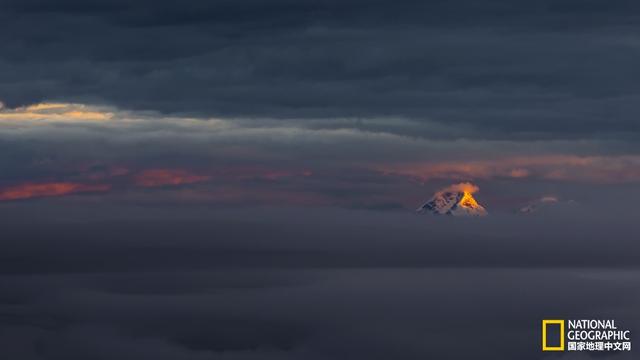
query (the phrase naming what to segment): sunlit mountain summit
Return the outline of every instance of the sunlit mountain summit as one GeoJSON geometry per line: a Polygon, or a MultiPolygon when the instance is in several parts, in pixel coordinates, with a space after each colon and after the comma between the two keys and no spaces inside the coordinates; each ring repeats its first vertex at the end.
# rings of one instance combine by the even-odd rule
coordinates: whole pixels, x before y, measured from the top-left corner
{"type": "Polygon", "coordinates": [[[423,205],[417,209],[417,212],[424,213],[429,213],[437,215],[464,216],[485,216],[488,214],[485,208],[476,201],[472,194],[480,190],[477,186],[470,183],[458,183],[450,186],[435,193],[433,197],[423,205]]]}

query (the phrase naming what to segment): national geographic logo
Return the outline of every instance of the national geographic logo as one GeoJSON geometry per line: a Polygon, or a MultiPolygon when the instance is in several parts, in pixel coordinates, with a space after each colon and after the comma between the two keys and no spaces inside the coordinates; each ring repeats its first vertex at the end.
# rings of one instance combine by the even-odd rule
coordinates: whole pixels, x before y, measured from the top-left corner
{"type": "Polygon", "coordinates": [[[600,351],[604,352],[621,351],[631,351],[631,330],[618,327],[615,320],[563,320],[555,319],[553,320],[542,320],[542,351],[600,351]]]}
{"type": "Polygon", "coordinates": [[[565,320],[542,320],[542,351],[565,351],[565,320]],[[560,327],[556,330],[551,328],[555,328],[556,326],[560,327]],[[550,337],[550,332],[552,334],[550,337]]]}

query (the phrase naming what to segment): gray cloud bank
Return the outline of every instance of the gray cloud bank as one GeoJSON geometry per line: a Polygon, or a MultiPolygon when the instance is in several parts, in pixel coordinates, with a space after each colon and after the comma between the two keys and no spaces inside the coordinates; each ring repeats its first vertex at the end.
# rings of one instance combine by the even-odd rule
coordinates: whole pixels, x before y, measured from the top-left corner
{"type": "Polygon", "coordinates": [[[399,116],[467,127],[483,135],[507,137],[522,134],[545,138],[593,138],[606,133],[628,138],[638,133],[638,97],[637,66],[640,54],[637,40],[639,5],[631,1],[412,1],[240,1],[99,1],[88,4],[78,1],[20,1],[4,0],[0,2],[0,41],[4,50],[0,56],[0,99],[12,107],[47,100],[55,100],[113,104],[125,108],[224,116],[254,116],[272,118],[317,118],[399,116]]]}
{"type": "MultiPolygon", "coordinates": [[[[482,187],[481,200],[501,210],[518,208],[528,201],[550,195],[580,200],[592,199],[598,203],[637,193],[637,184],[640,179],[640,158],[632,141],[612,138],[585,140],[511,140],[415,136],[393,130],[394,119],[410,127],[418,123],[406,119],[378,118],[354,122],[348,119],[330,119],[331,126],[321,125],[322,121],[298,122],[290,120],[258,119],[194,118],[78,104],[44,103],[28,107],[0,110],[0,163],[4,170],[0,177],[0,200],[7,201],[28,199],[91,190],[132,202],[195,202],[215,204],[270,204],[381,208],[413,208],[436,190],[452,182],[473,181],[482,187]]],[[[448,132],[444,127],[430,124],[438,131],[448,132]]]]}
{"type": "MultiPolygon", "coordinates": [[[[153,357],[160,359],[370,359],[444,357],[450,358],[543,359],[539,342],[539,320],[546,317],[592,317],[615,318],[629,328],[638,329],[638,243],[626,235],[638,229],[631,217],[613,216],[579,218],[572,214],[558,214],[545,218],[489,218],[485,221],[457,221],[362,211],[253,209],[240,211],[166,208],[108,210],[112,220],[76,205],[46,208],[43,203],[35,214],[54,210],[60,217],[44,216],[39,220],[17,210],[3,212],[3,231],[8,237],[1,243],[0,262],[0,340],[4,353],[14,359],[132,359],[153,357]]],[[[604,358],[629,359],[628,353],[604,358]]]]}

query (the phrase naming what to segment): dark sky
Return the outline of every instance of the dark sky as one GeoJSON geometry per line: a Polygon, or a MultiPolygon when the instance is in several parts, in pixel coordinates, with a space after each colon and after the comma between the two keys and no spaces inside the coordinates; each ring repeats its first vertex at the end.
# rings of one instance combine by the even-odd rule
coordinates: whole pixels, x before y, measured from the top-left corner
{"type": "Polygon", "coordinates": [[[0,351],[13,359],[548,359],[539,349],[539,320],[545,317],[612,317],[639,330],[638,291],[637,203],[640,198],[640,4],[636,1],[556,0],[552,1],[486,0],[421,1],[307,0],[109,0],[0,0],[0,331],[0,351]],[[484,219],[442,219],[416,216],[412,211],[438,190],[458,182],[471,182],[481,188],[474,196],[490,213],[484,219]],[[540,210],[528,217],[517,213],[526,205],[540,210]]]}

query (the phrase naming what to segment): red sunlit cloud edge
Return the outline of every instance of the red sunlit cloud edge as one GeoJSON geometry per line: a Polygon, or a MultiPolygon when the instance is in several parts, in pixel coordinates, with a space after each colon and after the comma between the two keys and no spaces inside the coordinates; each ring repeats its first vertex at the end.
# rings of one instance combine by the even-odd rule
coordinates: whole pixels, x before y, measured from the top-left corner
{"type": "Polygon", "coordinates": [[[79,193],[100,192],[105,192],[111,189],[111,184],[86,184],[74,182],[28,182],[21,184],[10,186],[0,190],[0,201],[22,200],[26,199],[48,197],[56,197],[79,193]]]}

